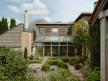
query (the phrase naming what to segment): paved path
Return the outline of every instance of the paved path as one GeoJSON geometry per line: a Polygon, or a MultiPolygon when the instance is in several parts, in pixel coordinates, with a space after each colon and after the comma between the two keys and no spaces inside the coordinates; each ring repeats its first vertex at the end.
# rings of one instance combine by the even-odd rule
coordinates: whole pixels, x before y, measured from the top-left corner
{"type": "Polygon", "coordinates": [[[70,72],[76,76],[79,77],[80,80],[83,81],[84,81],[84,76],[81,72],[80,70],[75,70],[74,66],[68,65],[70,72]]]}
{"type": "Polygon", "coordinates": [[[48,58],[49,57],[44,57],[42,63],[41,64],[35,63],[30,64],[28,65],[28,69],[29,69],[35,72],[40,72],[43,64],[45,63],[48,58]]]}

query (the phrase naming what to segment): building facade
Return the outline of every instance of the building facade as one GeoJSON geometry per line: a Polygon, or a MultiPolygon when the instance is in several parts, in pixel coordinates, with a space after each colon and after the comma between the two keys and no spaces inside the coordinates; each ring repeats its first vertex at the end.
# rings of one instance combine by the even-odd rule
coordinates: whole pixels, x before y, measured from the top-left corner
{"type": "Polygon", "coordinates": [[[47,55],[48,56],[70,56],[74,55],[74,49],[72,43],[72,36],[67,34],[68,30],[68,29],[71,25],[72,24],[67,24],[57,23],[53,24],[55,23],[51,24],[44,24],[40,23],[42,24],[36,24],[37,30],[37,36],[35,42],[35,46],[38,47],[42,47],[43,51],[42,49],[43,53],[43,56],[47,55]]]}

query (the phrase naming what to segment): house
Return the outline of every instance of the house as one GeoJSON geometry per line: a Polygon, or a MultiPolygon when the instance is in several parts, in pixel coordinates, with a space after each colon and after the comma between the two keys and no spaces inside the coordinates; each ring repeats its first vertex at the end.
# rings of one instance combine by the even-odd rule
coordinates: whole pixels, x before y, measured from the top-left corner
{"type": "Polygon", "coordinates": [[[37,35],[37,39],[36,37],[35,43],[36,47],[40,47],[40,45],[43,49],[43,57],[44,55],[55,56],[70,56],[74,55],[74,48],[72,42],[72,36],[68,35],[67,33],[68,29],[71,25],[72,24],[57,23],[42,23],[44,24],[40,23],[42,24],[36,24],[37,30],[38,30],[37,35]]]}
{"type": "Polygon", "coordinates": [[[42,53],[44,57],[46,55],[49,56],[65,56],[63,55],[67,56],[74,55],[74,48],[72,42],[72,36],[67,34],[67,31],[71,24],[65,23],[55,22],[57,23],[49,23],[43,20],[39,20],[32,23],[33,24],[28,25],[28,15],[27,11],[25,11],[24,20],[24,24],[20,24],[13,28],[14,29],[9,30],[1,35],[0,36],[0,45],[3,45],[13,49],[19,50],[23,52],[24,53],[26,47],[27,51],[29,57],[32,54],[34,54],[37,48],[41,48],[42,49],[42,53]]]}

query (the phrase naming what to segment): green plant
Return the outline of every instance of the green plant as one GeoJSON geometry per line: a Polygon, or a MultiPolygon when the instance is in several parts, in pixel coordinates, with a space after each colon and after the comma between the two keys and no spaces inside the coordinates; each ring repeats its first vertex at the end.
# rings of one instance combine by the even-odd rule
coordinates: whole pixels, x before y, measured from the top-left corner
{"type": "Polygon", "coordinates": [[[59,72],[59,73],[65,77],[66,78],[71,75],[70,71],[67,69],[62,68],[62,70],[60,67],[59,72]]]}
{"type": "Polygon", "coordinates": [[[91,59],[91,64],[92,68],[99,67],[100,67],[100,24],[97,24],[101,22],[97,21],[96,21],[94,25],[90,25],[89,31],[90,33],[89,34],[89,38],[90,42],[89,40],[90,47],[91,59]]]}
{"type": "Polygon", "coordinates": [[[25,48],[24,51],[24,56],[25,60],[27,60],[27,56],[28,52],[27,53],[27,48],[25,48]]]}
{"type": "Polygon", "coordinates": [[[47,60],[58,60],[58,57],[52,57],[47,60]]]}
{"type": "Polygon", "coordinates": [[[71,76],[67,77],[66,81],[80,81],[78,77],[77,77],[72,74],[71,76]]]}
{"type": "Polygon", "coordinates": [[[58,61],[59,60],[49,60],[47,63],[50,65],[57,65],[58,61]]]}
{"type": "Polygon", "coordinates": [[[97,71],[96,70],[88,72],[87,77],[86,75],[86,80],[84,81],[100,81],[100,71],[97,71]]]}
{"type": "Polygon", "coordinates": [[[69,61],[69,57],[61,57],[60,59],[66,63],[70,62],[69,61]]]}
{"type": "Polygon", "coordinates": [[[60,67],[63,68],[68,69],[67,63],[66,65],[62,60],[59,60],[57,64],[59,68],[60,67]]]}
{"type": "Polygon", "coordinates": [[[46,64],[42,65],[42,70],[46,72],[47,71],[48,71],[50,67],[48,63],[44,63],[46,64]]]}
{"type": "Polygon", "coordinates": [[[30,60],[33,60],[33,55],[32,55],[28,57],[30,60]]]}
{"type": "Polygon", "coordinates": [[[1,72],[0,75],[2,72],[2,76],[1,74],[2,78],[1,76],[0,79],[4,81],[5,80],[12,80],[10,81],[15,80],[17,81],[18,80],[22,81],[22,78],[23,80],[26,76],[25,77],[26,73],[26,68],[27,68],[25,59],[22,58],[24,57],[22,57],[18,54],[16,53],[18,52],[13,51],[9,51],[6,55],[4,51],[4,54],[1,56],[0,61],[1,61],[0,68],[1,68],[0,71],[1,72]]]}
{"type": "Polygon", "coordinates": [[[83,64],[79,63],[80,64],[76,64],[75,67],[76,70],[81,70],[79,69],[83,68],[83,64]]]}
{"type": "Polygon", "coordinates": [[[41,61],[39,60],[28,60],[27,62],[28,64],[33,63],[41,63],[41,61]]]}
{"type": "Polygon", "coordinates": [[[79,57],[71,57],[69,61],[70,65],[73,65],[78,64],[79,60],[79,57]]]}

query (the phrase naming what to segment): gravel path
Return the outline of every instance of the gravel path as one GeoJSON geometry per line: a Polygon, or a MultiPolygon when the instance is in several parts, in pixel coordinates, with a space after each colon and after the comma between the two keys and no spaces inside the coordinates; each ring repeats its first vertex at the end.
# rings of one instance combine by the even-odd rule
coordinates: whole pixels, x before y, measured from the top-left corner
{"type": "Polygon", "coordinates": [[[41,71],[42,66],[46,61],[48,58],[49,57],[44,57],[42,63],[41,64],[35,63],[30,64],[28,65],[28,69],[29,69],[35,73],[39,72],[38,73],[41,71]]]}
{"type": "Polygon", "coordinates": [[[79,77],[80,80],[83,81],[84,81],[84,76],[81,72],[80,70],[75,70],[74,66],[68,65],[70,72],[76,76],[79,77]]]}

